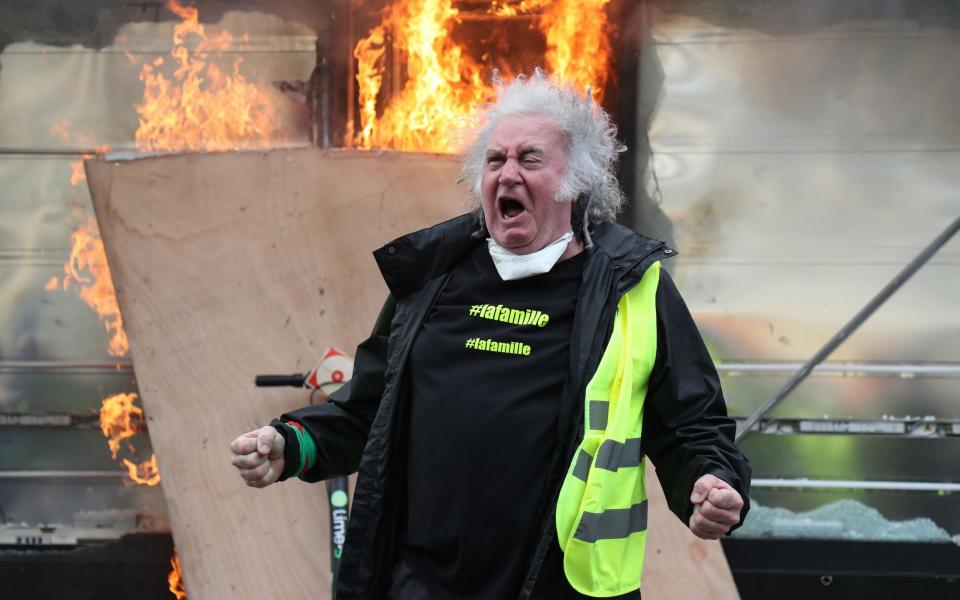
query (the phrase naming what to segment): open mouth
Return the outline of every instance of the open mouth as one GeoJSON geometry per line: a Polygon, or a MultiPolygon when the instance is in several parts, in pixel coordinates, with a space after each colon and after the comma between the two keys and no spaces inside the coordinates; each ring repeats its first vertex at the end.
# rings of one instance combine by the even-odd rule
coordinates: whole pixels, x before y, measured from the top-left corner
{"type": "Polygon", "coordinates": [[[508,198],[502,198],[500,201],[500,208],[501,214],[504,219],[511,219],[521,214],[525,210],[522,204],[515,200],[508,198]]]}

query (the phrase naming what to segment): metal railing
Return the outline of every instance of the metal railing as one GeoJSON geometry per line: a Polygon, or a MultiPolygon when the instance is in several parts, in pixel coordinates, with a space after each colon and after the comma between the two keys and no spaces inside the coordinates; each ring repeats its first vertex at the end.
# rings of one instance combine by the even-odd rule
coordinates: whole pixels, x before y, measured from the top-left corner
{"type": "Polygon", "coordinates": [[[941,248],[960,230],[960,215],[924,249],[902,270],[820,349],[805,363],[797,371],[785,384],[738,426],[736,441],[738,442],[751,432],[758,421],[784,399],[851,335],[941,248]]]}

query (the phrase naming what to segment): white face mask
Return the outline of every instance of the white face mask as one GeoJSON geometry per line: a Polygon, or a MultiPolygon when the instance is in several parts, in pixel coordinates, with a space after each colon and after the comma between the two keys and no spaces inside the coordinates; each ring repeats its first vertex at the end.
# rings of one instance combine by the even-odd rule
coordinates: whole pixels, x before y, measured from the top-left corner
{"type": "Polygon", "coordinates": [[[529,254],[521,255],[516,254],[499,245],[493,238],[487,238],[489,253],[502,280],[507,281],[516,280],[549,272],[565,251],[573,236],[571,232],[567,232],[557,240],[538,251],[529,254]]]}

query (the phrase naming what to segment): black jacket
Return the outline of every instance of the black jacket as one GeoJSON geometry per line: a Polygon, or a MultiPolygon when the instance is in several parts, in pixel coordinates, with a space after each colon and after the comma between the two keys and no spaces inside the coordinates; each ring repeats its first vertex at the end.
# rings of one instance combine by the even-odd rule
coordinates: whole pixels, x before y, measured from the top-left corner
{"type": "MultiPolygon", "coordinates": [[[[454,266],[464,259],[481,240],[470,235],[476,228],[476,215],[465,215],[397,239],[373,253],[391,292],[370,337],[357,348],[352,381],[332,395],[329,403],[314,405],[283,415],[280,419],[300,421],[315,439],[318,450],[317,463],[301,477],[311,482],[359,471],[345,548],[340,562],[337,600],[368,600],[383,597],[389,585],[404,498],[404,438],[407,383],[405,366],[416,333],[454,266]]],[[[644,410],[643,451],[653,461],[672,511],[686,524],[693,508],[688,499],[695,479],[710,472],[738,489],[748,507],[749,465],[733,443],[735,423],[727,417],[718,377],[697,330],[665,270],[657,293],[658,351],[644,410]]],[[[560,406],[558,455],[553,463],[548,496],[543,499],[541,536],[519,598],[560,599],[555,581],[563,575],[558,563],[554,510],[565,472],[581,440],[585,389],[612,331],[613,318],[620,297],[639,282],[649,264],[674,255],[665,245],[610,223],[596,226],[586,262],[571,340],[570,373],[560,406]]]]}

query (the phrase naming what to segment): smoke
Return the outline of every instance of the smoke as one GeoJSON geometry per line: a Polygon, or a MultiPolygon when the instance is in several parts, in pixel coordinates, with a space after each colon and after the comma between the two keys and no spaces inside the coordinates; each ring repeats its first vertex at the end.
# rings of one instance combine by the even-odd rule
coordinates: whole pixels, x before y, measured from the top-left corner
{"type": "MultiPolygon", "coordinates": [[[[28,2],[0,2],[0,22],[4,25],[0,30],[0,51],[13,42],[34,41],[42,44],[63,47],[79,44],[86,48],[99,50],[111,45],[121,29],[129,23],[173,21],[177,18],[166,9],[164,0],[131,3],[118,0],[32,0],[28,2]]],[[[230,11],[254,11],[299,23],[316,32],[328,27],[330,13],[339,2],[335,0],[321,0],[317,2],[305,2],[301,0],[199,0],[189,3],[199,9],[202,23],[217,23],[230,11]]]]}
{"type": "Polygon", "coordinates": [[[913,22],[922,26],[960,28],[960,3],[937,0],[846,0],[839,2],[834,0],[649,0],[660,10],[669,14],[695,16],[711,24],[730,29],[748,29],[777,35],[810,33],[827,27],[863,20],[890,20],[900,22],[913,22]]]}

